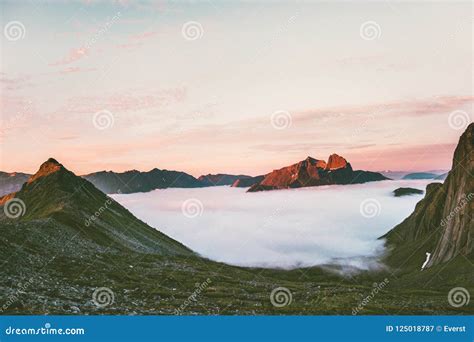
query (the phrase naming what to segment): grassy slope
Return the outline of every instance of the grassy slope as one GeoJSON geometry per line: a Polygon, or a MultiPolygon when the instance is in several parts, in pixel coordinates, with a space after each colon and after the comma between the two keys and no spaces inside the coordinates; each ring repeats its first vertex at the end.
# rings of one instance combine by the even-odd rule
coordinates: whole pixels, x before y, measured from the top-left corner
{"type": "Polygon", "coordinates": [[[184,314],[349,314],[374,290],[373,283],[380,283],[387,277],[388,283],[364,308],[359,314],[473,314],[473,305],[456,309],[447,304],[447,292],[453,287],[463,285],[473,294],[472,266],[463,260],[459,260],[449,268],[435,267],[426,271],[393,276],[390,272],[364,273],[344,278],[319,268],[302,269],[290,271],[240,268],[210,261],[194,256],[169,256],[112,249],[98,249],[94,254],[88,245],[82,246],[84,240],[76,238],[63,225],[51,220],[46,223],[40,221],[1,225],[0,258],[4,263],[0,280],[0,303],[6,303],[11,295],[19,298],[4,312],[10,314],[69,314],[78,313],[76,307],[84,314],[172,314],[196,289],[196,285],[210,278],[211,284],[183,310],[184,314]],[[272,306],[270,300],[271,290],[279,286],[287,287],[292,292],[293,300],[291,304],[282,308],[272,306]],[[92,292],[99,287],[108,287],[114,291],[115,303],[102,309],[92,303],[92,292]],[[51,238],[59,230],[64,234],[53,243],[51,238]],[[21,284],[28,284],[20,293],[21,284]],[[32,278],[31,284],[25,282],[32,278]]]}

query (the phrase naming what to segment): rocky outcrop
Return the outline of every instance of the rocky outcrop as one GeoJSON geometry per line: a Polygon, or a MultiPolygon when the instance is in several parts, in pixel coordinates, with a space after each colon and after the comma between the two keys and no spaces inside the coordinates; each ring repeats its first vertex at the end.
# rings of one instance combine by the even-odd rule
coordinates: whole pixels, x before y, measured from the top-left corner
{"type": "Polygon", "coordinates": [[[250,187],[260,182],[264,179],[265,176],[264,175],[260,175],[260,176],[245,178],[240,178],[235,181],[232,185],[232,187],[250,187]]]}
{"type": "Polygon", "coordinates": [[[202,186],[214,186],[231,185],[236,181],[240,179],[245,179],[252,178],[251,176],[245,175],[241,175],[221,174],[209,174],[198,177],[198,179],[202,184],[202,186]]]}
{"type": "Polygon", "coordinates": [[[401,187],[394,190],[393,193],[395,197],[400,197],[410,195],[418,194],[422,194],[425,192],[422,190],[413,188],[405,187],[401,187]]]}
{"type": "Polygon", "coordinates": [[[328,164],[324,160],[320,160],[310,157],[308,157],[304,160],[292,165],[273,171],[265,176],[262,181],[252,186],[248,191],[253,192],[269,190],[305,187],[336,184],[355,184],[389,179],[379,173],[359,170],[354,171],[351,165],[342,157],[336,154],[329,156],[328,164]]]}
{"type": "Polygon", "coordinates": [[[391,265],[398,268],[412,268],[421,266],[425,258],[425,253],[431,253],[431,257],[425,268],[427,268],[447,262],[458,256],[462,256],[472,259],[474,250],[474,183],[473,179],[474,171],[474,124],[471,123],[460,139],[454,154],[452,168],[443,184],[439,183],[434,183],[427,186],[425,198],[418,203],[414,211],[410,216],[384,236],[388,246],[392,251],[387,257],[387,262],[391,265]]]}

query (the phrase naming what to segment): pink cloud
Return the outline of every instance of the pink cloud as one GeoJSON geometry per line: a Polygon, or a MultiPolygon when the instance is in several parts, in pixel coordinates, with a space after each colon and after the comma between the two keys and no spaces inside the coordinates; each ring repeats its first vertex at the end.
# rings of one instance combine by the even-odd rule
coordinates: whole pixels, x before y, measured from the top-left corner
{"type": "Polygon", "coordinates": [[[132,40],[141,40],[150,38],[158,34],[157,33],[156,31],[146,31],[132,36],[131,37],[132,40]]]}
{"type": "Polygon", "coordinates": [[[32,77],[29,75],[23,75],[12,77],[8,77],[7,74],[2,72],[1,74],[0,72],[0,83],[3,89],[10,90],[17,90],[25,88],[23,87],[31,86],[31,81],[32,77]]]}
{"type": "Polygon", "coordinates": [[[77,48],[69,50],[69,54],[60,60],[56,62],[49,64],[52,66],[63,65],[72,63],[81,59],[89,54],[89,49],[85,47],[80,47],[82,48],[77,48]]]}
{"type": "Polygon", "coordinates": [[[59,115],[64,115],[64,112],[83,114],[90,114],[105,109],[114,113],[143,110],[153,108],[160,108],[165,107],[174,103],[181,102],[186,98],[187,88],[174,88],[172,89],[164,89],[140,91],[135,90],[126,92],[114,93],[103,96],[83,96],[70,98],[64,108],[58,110],[59,115]]]}
{"type": "Polygon", "coordinates": [[[73,67],[69,67],[60,71],[61,74],[66,74],[84,72],[88,72],[98,70],[95,68],[89,68],[73,67]]]}

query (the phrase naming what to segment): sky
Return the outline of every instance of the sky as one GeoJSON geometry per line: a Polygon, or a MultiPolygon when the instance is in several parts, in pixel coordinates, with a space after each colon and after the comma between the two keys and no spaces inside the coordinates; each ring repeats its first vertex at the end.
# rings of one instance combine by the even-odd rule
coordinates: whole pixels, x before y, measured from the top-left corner
{"type": "Polygon", "coordinates": [[[48,157],[54,157],[77,174],[106,170],[123,171],[133,169],[145,171],[156,168],[185,171],[196,176],[209,173],[262,174],[309,157],[326,160],[331,153],[341,154],[357,169],[418,171],[451,168],[453,150],[463,130],[473,119],[472,36],[473,14],[471,2],[307,2],[173,1],[93,1],[1,1],[0,124],[0,171],[35,172],[48,157]]]}

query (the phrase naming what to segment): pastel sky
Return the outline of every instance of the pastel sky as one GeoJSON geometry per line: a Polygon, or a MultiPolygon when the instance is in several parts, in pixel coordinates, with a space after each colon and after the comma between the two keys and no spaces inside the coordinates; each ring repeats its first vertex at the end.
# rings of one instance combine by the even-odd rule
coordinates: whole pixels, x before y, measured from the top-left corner
{"type": "Polygon", "coordinates": [[[449,169],[455,145],[464,128],[473,120],[472,2],[329,2],[257,1],[209,1],[83,1],[4,1],[0,2],[1,22],[0,103],[1,115],[0,138],[0,170],[33,172],[49,157],[54,157],[74,172],[81,174],[102,170],[149,170],[155,167],[185,171],[195,175],[220,172],[257,175],[302,160],[308,155],[324,160],[332,153],[343,155],[356,169],[379,170],[420,170],[449,169]]]}

